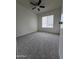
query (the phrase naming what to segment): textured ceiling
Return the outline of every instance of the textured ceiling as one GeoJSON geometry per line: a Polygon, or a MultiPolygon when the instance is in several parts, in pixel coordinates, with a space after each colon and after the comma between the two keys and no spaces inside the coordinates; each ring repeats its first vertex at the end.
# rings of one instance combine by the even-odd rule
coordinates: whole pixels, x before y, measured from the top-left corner
{"type": "Polygon", "coordinates": [[[44,8],[40,8],[40,11],[37,11],[37,9],[33,10],[31,9],[35,6],[33,6],[29,3],[32,1],[36,1],[36,2],[40,0],[17,0],[15,1],[27,8],[31,11],[36,14],[44,12],[50,11],[57,8],[62,7],[62,0],[42,0],[41,6],[42,5],[47,6],[44,8]]]}

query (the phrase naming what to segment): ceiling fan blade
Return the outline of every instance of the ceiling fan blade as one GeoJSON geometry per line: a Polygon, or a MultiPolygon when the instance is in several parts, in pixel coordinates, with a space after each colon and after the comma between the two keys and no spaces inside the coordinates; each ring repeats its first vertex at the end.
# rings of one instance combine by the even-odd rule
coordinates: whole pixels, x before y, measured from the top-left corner
{"type": "Polygon", "coordinates": [[[33,10],[37,8],[35,7],[33,8],[31,9],[33,10]]]}
{"type": "Polygon", "coordinates": [[[29,3],[35,6],[37,5],[32,2],[29,3]]]}
{"type": "Polygon", "coordinates": [[[41,3],[41,0],[39,0],[38,5],[42,4],[41,3]]]}
{"type": "Polygon", "coordinates": [[[40,11],[39,7],[38,10],[39,11],[40,11]]]}
{"type": "Polygon", "coordinates": [[[40,6],[40,8],[45,8],[45,6],[40,6]]]}

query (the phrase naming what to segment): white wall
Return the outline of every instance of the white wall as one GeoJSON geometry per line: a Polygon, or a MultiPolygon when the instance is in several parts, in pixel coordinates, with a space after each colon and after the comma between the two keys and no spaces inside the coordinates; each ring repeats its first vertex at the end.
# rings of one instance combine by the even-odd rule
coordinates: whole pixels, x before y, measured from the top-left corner
{"type": "Polygon", "coordinates": [[[59,53],[60,59],[63,59],[63,29],[60,29],[60,33],[59,40],[59,53]]]}
{"type": "Polygon", "coordinates": [[[20,36],[33,32],[37,31],[37,16],[24,7],[17,3],[16,4],[16,35],[17,37],[20,36]]]}
{"type": "Polygon", "coordinates": [[[60,28],[59,21],[61,18],[61,8],[59,8],[55,9],[55,10],[44,13],[42,13],[38,14],[38,31],[42,31],[54,33],[59,33],[60,32],[60,28]],[[42,28],[42,16],[47,16],[48,15],[54,15],[54,25],[53,26],[55,27],[51,28],[42,28]]]}

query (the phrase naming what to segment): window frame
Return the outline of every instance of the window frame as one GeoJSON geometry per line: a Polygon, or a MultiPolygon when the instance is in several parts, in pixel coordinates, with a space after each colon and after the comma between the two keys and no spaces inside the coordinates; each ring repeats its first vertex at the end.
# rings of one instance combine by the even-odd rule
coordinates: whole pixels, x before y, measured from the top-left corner
{"type": "MultiPolygon", "coordinates": [[[[47,16],[42,16],[42,28],[53,28],[54,26],[54,15],[45,15],[47,16]],[[48,17],[49,16],[53,16],[52,22],[52,26],[48,27],[50,26],[45,27],[47,26],[44,27],[43,24],[43,17],[48,17]]],[[[48,22],[48,19],[47,20],[48,22]]]]}

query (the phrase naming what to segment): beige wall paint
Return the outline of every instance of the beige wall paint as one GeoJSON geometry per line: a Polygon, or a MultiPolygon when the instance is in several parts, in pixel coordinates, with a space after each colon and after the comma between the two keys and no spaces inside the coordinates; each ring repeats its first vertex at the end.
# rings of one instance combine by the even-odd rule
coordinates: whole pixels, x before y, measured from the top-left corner
{"type": "Polygon", "coordinates": [[[59,21],[61,18],[61,8],[58,8],[52,11],[47,12],[38,14],[38,31],[42,31],[54,33],[59,33],[60,32],[60,28],[59,21]],[[42,16],[47,16],[48,15],[54,15],[54,25],[53,26],[55,27],[51,28],[42,28],[42,16]]]}
{"type": "Polygon", "coordinates": [[[17,3],[16,4],[16,35],[17,37],[20,36],[33,32],[37,31],[37,16],[24,7],[17,3]]]}

